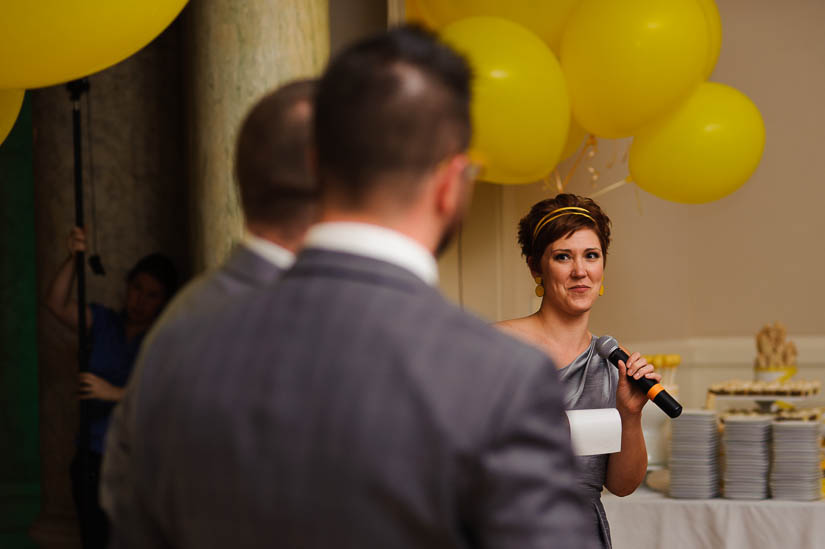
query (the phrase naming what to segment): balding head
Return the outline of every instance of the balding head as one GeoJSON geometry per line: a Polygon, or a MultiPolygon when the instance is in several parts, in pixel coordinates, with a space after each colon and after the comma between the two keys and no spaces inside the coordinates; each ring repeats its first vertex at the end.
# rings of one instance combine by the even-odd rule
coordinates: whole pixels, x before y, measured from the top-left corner
{"type": "Polygon", "coordinates": [[[268,94],[255,105],[244,120],[238,137],[235,168],[244,215],[249,226],[264,227],[267,232],[276,232],[290,239],[304,232],[315,215],[318,201],[318,184],[308,169],[307,152],[311,142],[313,101],[316,88],[316,81],[304,80],[289,83],[268,94]]]}
{"type": "Polygon", "coordinates": [[[470,69],[464,59],[442,43],[430,32],[417,27],[403,26],[357,43],[333,59],[320,81],[316,104],[315,133],[319,170],[325,194],[356,207],[378,189],[402,202],[414,195],[421,179],[445,159],[467,149],[470,137],[470,69]]]}

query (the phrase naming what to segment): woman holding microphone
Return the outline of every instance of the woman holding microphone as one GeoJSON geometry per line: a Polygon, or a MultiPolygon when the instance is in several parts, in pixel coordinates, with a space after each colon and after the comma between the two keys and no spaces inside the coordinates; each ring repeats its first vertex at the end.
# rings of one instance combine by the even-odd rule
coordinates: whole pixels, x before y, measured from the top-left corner
{"type": "Polygon", "coordinates": [[[621,418],[622,428],[621,451],[617,453],[576,457],[579,464],[579,481],[593,503],[594,527],[600,532],[603,548],[611,548],[609,527],[600,497],[603,486],[620,497],[632,493],[644,479],[647,466],[647,454],[641,426],[641,412],[648,399],[644,391],[632,384],[628,376],[638,379],[644,376],[658,381],[662,378],[638,353],[634,353],[616,369],[595,351],[596,336],[589,329],[590,311],[603,292],[605,261],[610,241],[610,220],[593,200],[570,194],[561,194],[536,203],[518,224],[518,240],[529,269],[536,282],[536,294],[543,299],[539,310],[531,315],[498,323],[501,329],[538,347],[554,359],[563,386],[566,409],[616,408],[621,418]]]}

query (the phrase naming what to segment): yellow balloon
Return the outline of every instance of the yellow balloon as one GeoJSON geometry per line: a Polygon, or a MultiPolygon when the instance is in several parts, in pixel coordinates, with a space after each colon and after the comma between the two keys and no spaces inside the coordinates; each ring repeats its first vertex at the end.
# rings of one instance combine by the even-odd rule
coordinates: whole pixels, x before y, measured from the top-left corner
{"type": "Polygon", "coordinates": [[[709,31],[705,14],[696,0],[583,0],[568,22],[561,44],[561,62],[570,90],[574,115],[579,123],[589,132],[601,137],[616,138],[633,135],[639,128],[669,111],[688,96],[696,85],[703,80],[703,71],[708,63],[709,31]]]}
{"type": "Polygon", "coordinates": [[[474,71],[472,108],[473,128],[473,154],[484,163],[483,180],[498,183],[529,183],[540,179],[549,173],[557,163],[567,136],[570,112],[567,88],[559,65],[554,55],[538,37],[523,27],[507,20],[490,17],[474,17],[461,20],[444,28],[441,34],[445,41],[467,57],[474,71]]]}
{"type": "Polygon", "coordinates": [[[708,82],[700,85],[692,96],[670,115],[643,129],[634,139],[629,152],[629,167],[632,178],[641,188],[663,199],[684,203],[703,203],[719,199],[733,192],[746,182],[756,169],[762,156],[765,140],[765,127],[758,109],[748,97],[734,88],[721,84],[708,82]]]}
{"type": "Polygon", "coordinates": [[[5,140],[12,128],[19,114],[23,101],[25,92],[22,90],[0,90],[0,145],[5,140]]]}
{"type": "Polygon", "coordinates": [[[454,0],[408,0],[407,4],[413,3],[413,11],[418,14],[421,20],[431,22],[440,27],[464,18],[478,16],[489,16],[507,19],[523,26],[537,35],[557,53],[564,26],[575,8],[581,0],[454,0]]]}
{"type": "Polygon", "coordinates": [[[718,59],[721,47],[722,34],[721,25],[721,18],[716,4],[714,0],[697,0],[702,8],[706,18],[709,32],[709,48],[707,60],[703,74],[705,79],[709,78],[715,66],[718,59]]]}
{"type": "Polygon", "coordinates": [[[64,82],[100,71],[126,58],[144,47],[171,23],[186,4],[186,0],[5,0],[0,21],[0,88],[34,88],[64,82]]]}
{"type": "Polygon", "coordinates": [[[574,119],[571,119],[566,143],[560,156],[560,160],[566,160],[579,150],[588,134],[574,119]]]}

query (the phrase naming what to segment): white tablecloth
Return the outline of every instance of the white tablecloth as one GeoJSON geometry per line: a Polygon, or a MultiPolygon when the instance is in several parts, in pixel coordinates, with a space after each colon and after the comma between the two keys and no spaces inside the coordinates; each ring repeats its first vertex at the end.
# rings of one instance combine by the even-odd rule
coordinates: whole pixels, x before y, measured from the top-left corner
{"type": "Polygon", "coordinates": [[[825,548],[825,501],[801,502],[774,500],[751,501],[722,499],[698,500],[685,500],[671,499],[641,486],[633,495],[621,498],[605,492],[602,499],[610,525],[614,549],[722,549],[820,549],[825,548]]]}

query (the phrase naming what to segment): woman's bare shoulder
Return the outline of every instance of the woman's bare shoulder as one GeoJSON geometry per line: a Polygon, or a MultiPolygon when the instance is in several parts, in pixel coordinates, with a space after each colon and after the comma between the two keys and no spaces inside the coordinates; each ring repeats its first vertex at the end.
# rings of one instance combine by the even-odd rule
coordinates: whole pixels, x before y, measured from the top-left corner
{"type": "Polygon", "coordinates": [[[515,329],[521,327],[529,321],[530,317],[524,317],[520,318],[516,318],[499,321],[494,323],[493,326],[504,330],[515,329]]]}
{"type": "Polygon", "coordinates": [[[536,343],[534,323],[531,316],[500,321],[494,324],[494,326],[503,332],[534,344],[536,343]]]}

